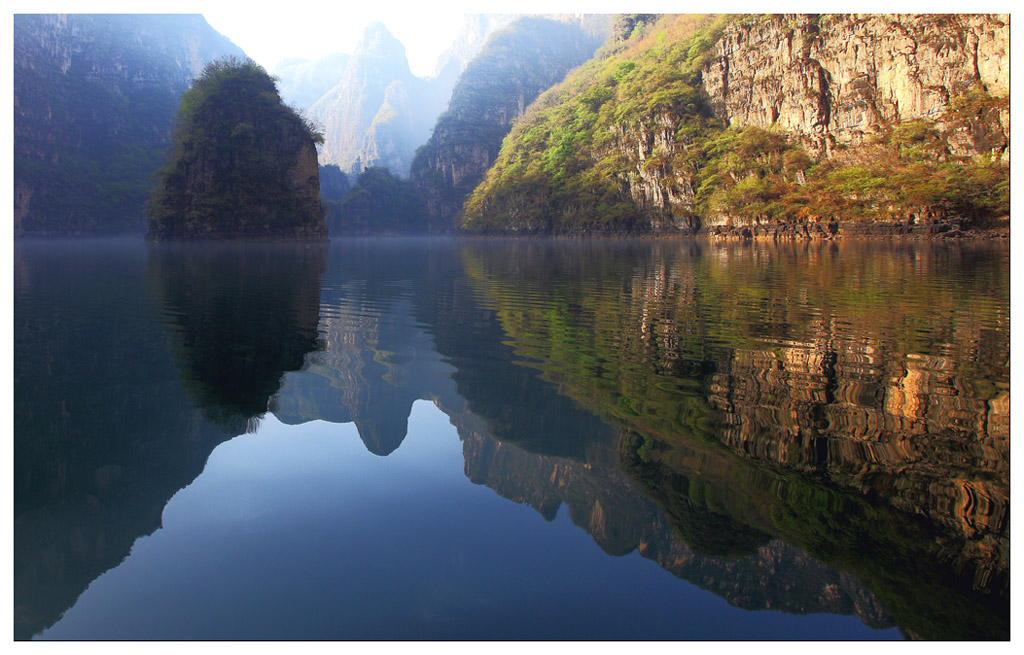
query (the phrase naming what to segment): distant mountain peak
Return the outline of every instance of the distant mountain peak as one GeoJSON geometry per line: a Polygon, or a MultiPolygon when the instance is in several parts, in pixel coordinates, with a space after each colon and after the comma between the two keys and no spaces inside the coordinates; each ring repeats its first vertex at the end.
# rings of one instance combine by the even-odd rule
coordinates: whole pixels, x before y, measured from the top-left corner
{"type": "Polygon", "coordinates": [[[355,49],[354,56],[359,57],[379,57],[386,56],[390,58],[406,58],[406,50],[404,45],[395,37],[391,33],[382,22],[374,21],[367,25],[361,38],[355,49]]]}

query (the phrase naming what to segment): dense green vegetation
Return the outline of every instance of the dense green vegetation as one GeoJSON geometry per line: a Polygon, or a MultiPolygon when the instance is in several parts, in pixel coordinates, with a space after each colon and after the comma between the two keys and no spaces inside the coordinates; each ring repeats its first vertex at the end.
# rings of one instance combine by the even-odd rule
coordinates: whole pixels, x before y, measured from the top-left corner
{"type": "Polygon", "coordinates": [[[575,232],[583,230],[650,231],[659,209],[645,208],[630,195],[630,177],[642,173],[664,187],[694,194],[689,207],[673,209],[705,220],[717,216],[779,222],[874,218],[900,220],[913,216],[958,217],[980,222],[1009,214],[1009,165],[989,158],[957,158],[946,147],[950,130],[1008,106],[1008,98],[992,98],[979,89],[951,101],[949,111],[937,121],[918,120],[892,125],[878,137],[856,147],[837,146],[831,156],[814,157],[784,132],[771,129],[727,127],[715,118],[702,86],[701,71],[710,58],[710,48],[733,18],[728,16],[636,16],[619,24],[621,42],[612,45],[539,98],[507,136],[494,166],[465,202],[462,229],[478,232],[575,232]],[[672,148],[657,147],[640,163],[630,151],[643,134],[668,125],[674,130],[672,148]]]}
{"type": "Polygon", "coordinates": [[[702,215],[724,215],[782,221],[876,218],[898,220],[912,214],[931,214],[937,217],[954,216],[980,220],[1009,215],[1009,166],[988,158],[958,160],[950,156],[936,127],[931,122],[918,120],[901,123],[870,143],[840,150],[832,157],[815,161],[802,147],[795,145],[784,134],[755,127],[709,130],[675,161],[677,167],[688,166],[696,170],[698,212],[702,215]]]}
{"type": "Polygon", "coordinates": [[[355,184],[338,203],[327,201],[327,224],[331,235],[350,234],[418,233],[426,230],[426,216],[425,209],[411,182],[394,176],[384,167],[368,167],[360,174],[355,184]]]}
{"type": "Polygon", "coordinates": [[[323,210],[319,203],[314,143],[322,143],[324,137],[307,121],[281,102],[273,79],[254,61],[231,58],[208,64],[191,89],[183,95],[173,135],[169,162],[157,172],[158,184],[148,204],[149,236],[160,239],[247,236],[324,236],[323,210]],[[305,173],[307,179],[293,179],[305,173]]]}

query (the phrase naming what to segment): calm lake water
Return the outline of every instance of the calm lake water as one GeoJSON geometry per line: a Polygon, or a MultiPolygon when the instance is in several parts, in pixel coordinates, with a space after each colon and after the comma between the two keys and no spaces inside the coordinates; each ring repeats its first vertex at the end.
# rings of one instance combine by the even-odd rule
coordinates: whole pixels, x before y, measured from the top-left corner
{"type": "Polygon", "coordinates": [[[22,639],[1006,639],[1009,635],[1009,248],[988,244],[867,243],[752,245],[697,242],[363,240],[311,244],[152,245],[134,241],[20,242],[14,246],[15,637],[22,639]]]}

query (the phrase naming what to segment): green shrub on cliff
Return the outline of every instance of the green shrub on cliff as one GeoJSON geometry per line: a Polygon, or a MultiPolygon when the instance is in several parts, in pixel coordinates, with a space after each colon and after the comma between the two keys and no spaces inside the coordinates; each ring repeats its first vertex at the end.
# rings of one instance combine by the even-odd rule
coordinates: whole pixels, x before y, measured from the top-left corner
{"type": "Polygon", "coordinates": [[[720,215],[776,221],[798,221],[836,218],[900,220],[914,214],[946,215],[982,220],[1009,214],[1009,167],[990,158],[958,159],[950,156],[933,121],[909,121],[895,126],[888,134],[870,143],[837,151],[832,157],[814,161],[805,150],[780,133],[755,127],[710,130],[680,157],[676,168],[690,164],[697,172],[697,212],[702,215],[720,215]]]}
{"type": "Polygon", "coordinates": [[[964,125],[998,124],[1009,102],[976,89],[950,101],[948,112],[937,121],[919,120],[894,124],[876,139],[814,156],[791,136],[775,129],[728,127],[716,119],[701,79],[716,42],[730,21],[744,19],[726,16],[668,16],[644,21],[642,30],[625,20],[619,39],[555,87],[540,96],[508,134],[493,167],[464,203],[463,230],[478,232],[569,233],[590,230],[644,232],[661,226],[670,213],[673,219],[724,217],[771,222],[874,219],[902,221],[915,217],[956,217],[981,222],[1009,214],[1009,166],[989,158],[954,157],[948,144],[951,134],[964,125]],[[651,200],[651,187],[672,198],[672,206],[662,199],[651,200]],[[666,128],[676,130],[668,145],[659,142],[666,128]]]}
{"type": "Polygon", "coordinates": [[[617,230],[641,230],[642,215],[630,197],[624,178],[625,163],[616,134],[667,111],[690,117],[710,117],[710,111],[699,87],[699,71],[706,53],[730,18],[723,16],[674,16],[643,23],[644,29],[633,29],[628,40],[607,47],[605,52],[575,71],[561,84],[542,94],[507,135],[494,166],[466,201],[463,228],[474,231],[517,229],[522,231],[563,232],[584,229],[617,230]]]}
{"type": "Polygon", "coordinates": [[[315,146],[324,137],[307,121],[281,102],[273,79],[254,61],[231,58],[210,63],[182,99],[176,120],[168,163],[156,173],[158,182],[148,204],[149,239],[250,237],[322,237],[327,235],[320,200],[315,146]]]}

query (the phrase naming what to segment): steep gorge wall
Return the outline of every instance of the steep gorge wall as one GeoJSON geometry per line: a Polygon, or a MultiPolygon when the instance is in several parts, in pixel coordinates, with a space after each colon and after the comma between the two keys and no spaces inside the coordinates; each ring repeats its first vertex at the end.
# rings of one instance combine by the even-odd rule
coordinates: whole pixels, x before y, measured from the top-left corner
{"type": "MultiPolygon", "coordinates": [[[[1009,16],[973,15],[921,15],[825,16],[803,15],[760,18],[732,24],[714,46],[715,57],[703,70],[703,81],[716,116],[735,126],[775,127],[800,138],[815,153],[829,153],[839,144],[855,144],[897,122],[916,119],[941,120],[952,99],[979,88],[996,97],[1009,93],[1009,16]]],[[[953,154],[974,155],[988,152],[1009,159],[1009,108],[1000,110],[992,127],[973,123],[958,130],[948,142],[953,154]]]]}
{"type": "MultiPolygon", "coordinates": [[[[786,133],[817,157],[829,157],[842,147],[858,145],[906,120],[933,120],[951,156],[970,157],[986,155],[1009,163],[1009,104],[969,106],[958,112],[948,112],[956,99],[978,90],[998,99],[1009,95],[1009,23],[1008,16],[972,15],[778,16],[746,18],[732,22],[713,46],[712,57],[700,73],[713,115],[729,126],[771,128],[786,133]]],[[[637,124],[615,126],[615,143],[626,162],[624,174],[628,194],[653,231],[690,231],[736,224],[736,218],[696,216],[696,169],[669,163],[691,145],[678,131],[686,119],[670,112],[658,112],[637,124]]],[[[791,236],[827,236],[866,229],[860,225],[812,226],[792,232],[791,236]]],[[[911,232],[945,230],[926,226],[907,230],[911,232]]],[[[757,221],[740,221],[757,232],[757,221]]],[[[779,231],[765,228],[759,231],[769,236],[779,231]]],[[[926,211],[917,220],[930,221],[926,211]]]]}
{"type": "Polygon", "coordinates": [[[430,139],[418,152],[412,164],[411,176],[427,207],[431,232],[449,232],[466,196],[470,193],[497,157],[504,137],[513,123],[542,92],[562,80],[568,71],[586,61],[600,44],[603,34],[595,35],[587,32],[584,25],[538,17],[526,17],[495,33],[478,57],[471,62],[455,86],[448,109],[438,120],[430,139]]]}
{"type": "Polygon", "coordinates": [[[16,15],[14,21],[14,234],[58,236],[142,232],[142,208],[151,185],[150,176],[162,161],[180,96],[208,62],[225,55],[243,55],[242,51],[214,29],[199,15],[16,15]]]}

